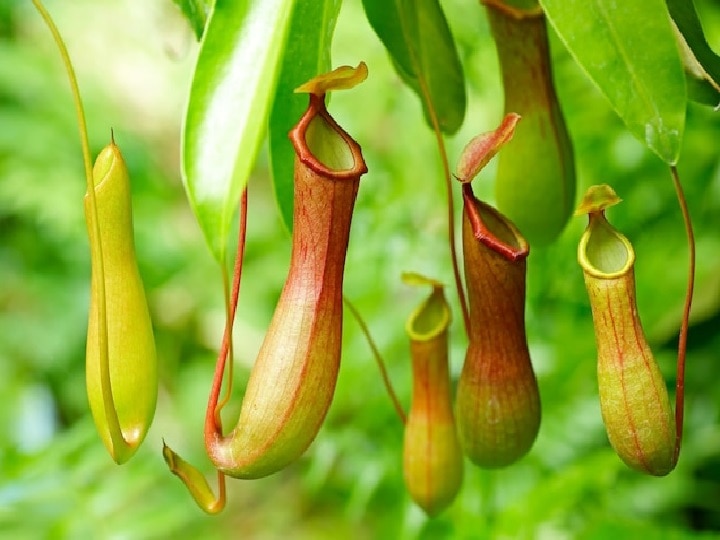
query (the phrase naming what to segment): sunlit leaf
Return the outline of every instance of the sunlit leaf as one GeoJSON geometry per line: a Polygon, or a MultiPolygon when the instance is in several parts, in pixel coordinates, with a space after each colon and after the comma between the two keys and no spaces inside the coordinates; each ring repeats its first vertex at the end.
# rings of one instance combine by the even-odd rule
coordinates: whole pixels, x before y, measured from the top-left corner
{"type": "Polygon", "coordinates": [[[293,185],[294,151],[287,134],[303,113],[307,105],[308,96],[293,93],[294,88],[316,75],[330,70],[330,47],[341,0],[297,0],[290,23],[286,45],[278,77],[275,98],[270,115],[269,132],[269,144],[271,164],[276,198],[284,222],[288,229],[292,230],[293,210],[293,185]]]}
{"type": "Polygon", "coordinates": [[[720,57],[712,50],[705,37],[702,26],[692,0],[667,0],[668,10],[680,34],[679,38],[682,57],[688,79],[688,88],[689,96],[694,100],[711,105],[716,106],[720,103],[720,57]]]}
{"type": "Polygon", "coordinates": [[[210,17],[197,62],[186,115],[183,137],[183,177],[190,202],[213,254],[219,260],[224,260],[228,233],[233,213],[241,192],[246,183],[265,129],[270,100],[273,95],[277,68],[284,48],[286,32],[294,0],[217,0],[210,17]]]}
{"type": "Polygon", "coordinates": [[[426,120],[432,128],[432,114],[436,115],[441,130],[446,133],[455,133],[463,123],[466,106],[466,100],[464,76],[452,34],[438,0],[362,0],[368,20],[388,51],[396,70],[405,83],[421,97],[426,120]]]}
{"type": "Polygon", "coordinates": [[[621,2],[608,2],[601,0],[540,0],[550,21],[571,54],[608,99],[631,132],[667,163],[673,164],[677,161],[685,121],[686,93],[684,75],[668,13],[663,0],[625,0],[621,2]]]}

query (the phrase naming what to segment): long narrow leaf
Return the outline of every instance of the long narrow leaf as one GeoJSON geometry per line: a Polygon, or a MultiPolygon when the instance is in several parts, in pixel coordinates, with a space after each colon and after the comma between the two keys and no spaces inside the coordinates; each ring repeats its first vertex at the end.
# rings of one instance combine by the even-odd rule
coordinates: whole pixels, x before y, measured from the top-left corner
{"type": "Polygon", "coordinates": [[[217,0],[209,20],[201,47],[192,84],[183,133],[183,177],[190,202],[213,255],[220,261],[224,260],[230,223],[241,191],[246,183],[265,129],[270,99],[273,94],[277,69],[284,47],[287,28],[294,0],[217,0]]]}
{"type": "Polygon", "coordinates": [[[270,114],[269,133],[269,143],[271,164],[276,198],[283,220],[289,230],[292,230],[293,212],[293,186],[294,150],[288,138],[288,133],[307,107],[307,95],[293,93],[294,88],[315,76],[330,70],[330,46],[342,0],[297,0],[290,23],[287,41],[278,79],[274,103],[270,114]]]}
{"type": "Polygon", "coordinates": [[[683,53],[683,59],[688,76],[688,89],[690,97],[697,101],[715,106],[720,102],[720,59],[710,46],[705,37],[701,22],[696,11],[693,0],[667,0],[667,5],[671,16],[682,37],[681,49],[683,53]]]}
{"type": "Polygon", "coordinates": [[[455,133],[463,123],[466,107],[466,100],[464,74],[450,29],[438,0],[362,0],[368,20],[390,55],[396,70],[405,83],[421,97],[426,120],[432,128],[430,117],[433,109],[442,131],[446,133],[455,133]],[[431,110],[424,96],[431,101],[431,110]]]}
{"type": "Polygon", "coordinates": [[[667,163],[674,164],[678,157],[685,118],[686,99],[685,79],[668,12],[663,0],[625,0],[614,2],[603,0],[540,0],[549,20],[572,55],[606,97],[632,133],[667,163]]]}

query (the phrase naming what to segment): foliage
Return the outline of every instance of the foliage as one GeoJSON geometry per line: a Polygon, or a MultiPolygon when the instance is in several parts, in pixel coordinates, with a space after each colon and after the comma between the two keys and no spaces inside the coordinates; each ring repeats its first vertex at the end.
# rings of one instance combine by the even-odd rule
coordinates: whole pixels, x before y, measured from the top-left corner
{"type": "Polygon", "coordinates": [[[601,1],[580,1],[572,3],[544,0],[542,4],[552,24],[567,47],[579,63],[606,96],[632,133],[641,140],[662,159],[671,164],[677,162],[684,123],[686,100],[685,84],[680,59],[671,26],[663,0],[637,0],[614,4],[601,1]],[[637,30],[638,21],[642,21],[642,33],[637,30]]]}
{"type": "Polygon", "coordinates": [[[299,83],[331,69],[330,48],[334,30],[341,4],[341,0],[300,0],[296,2],[290,22],[286,44],[278,77],[275,98],[269,118],[268,133],[268,140],[274,187],[277,202],[284,222],[288,229],[292,231],[293,205],[293,181],[294,151],[288,141],[288,134],[296,121],[304,112],[307,98],[303,95],[295,95],[293,91],[299,83]],[[319,24],[306,24],[306,21],[320,21],[319,24]]]}
{"type": "Polygon", "coordinates": [[[462,124],[465,115],[466,99],[463,73],[452,36],[440,4],[437,0],[425,0],[418,2],[400,1],[392,3],[389,9],[387,3],[374,0],[364,0],[363,6],[370,23],[389,52],[396,70],[405,83],[416,92],[423,102],[423,110],[428,125],[432,128],[437,121],[442,131],[451,134],[456,132],[462,124]]]}
{"type": "MultiPolygon", "coordinates": [[[[684,181],[698,240],[698,282],[688,356],[686,437],[678,468],[664,479],[648,478],[627,469],[609,447],[600,418],[592,323],[575,251],[584,223],[573,220],[555,244],[532,250],[528,262],[528,335],[544,408],[539,438],[529,456],[506,470],[489,472],[467,465],[463,488],[452,508],[428,521],[405,493],[401,470],[402,430],[358,326],[346,316],[343,361],[334,401],[319,436],[301,461],[275,476],[252,482],[229,482],[229,509],[214,519],[197,511],[181,484],[166,471],[160,453],[162,436],[184,446],[187,458],[209,470],[200,439],[203,414],[224,317],[220,276],[185,197],[179,170],[180,118],[197,52],[172,7],[153,18],[130,1],[50,3],[79,72],[95,154],[107,143],[111,126],[127,160],[132,185],[138,256],[154,322],[162,381],[156,420],[136,458],[120,470],[111,463],[90,423],[83,382],[84,346],[89,288],[89,256],[82,215],[82,168],[67,85],[55,52],[33,12],[22,2],[2,3],[0,16],[0,401],[0,538],[165,538],[279,538],[503,538],[712,537],[720,530],[720,390],[717,386],[720,308],[720,163],[716,142],[720,134],[716,114],[710,108],[688,103],[678,166],[684,181]],[[183,59],[168,56],[185,48],[191,49],[183,59]]],[[[400,282],[401,271],[418,271],[450,283],[451,268],[446,256],[444,190],[435,139],[425,124],[417,96],[403,84],[357,1],[342,6],[333,41],[333,66],[367,61],[371,78],[354,91],[332,97],[332,113],[362,145],[371,172],[361,181],[348,254],[345,291],[365,317],[388,363],[389,373],[406,408],[411,394],[409,355],[403,324],[419,297],[400,282]]],[[[686,275],[682,223],[665,165],[628,130],[604,97],[564,47],[568,37],[550,35],[557,90],[574,144],[580,193],[590,184],[610,182],[625,202],[611,213],[614,225],[635,245],[639,312],[666,381],[673,387],[675,345],[686,275]]],[[[275,202],[267,153],[262,150],[250,176],[249,238],[236,331],[236,389],[242,389],[281,288],[289,256],[289,240],[275,202]]],[[[465,75],[468,107],[463,125],[446,143],[452,161],[472,137],[497,125],[503,113],[496,55],[482,9],[474,1],[442,3],[465,75]]],[[[465,344],[456,298],[449,298],[455,318],[451,330],[451,377],[459,376],[465,344]]],[[[720,9],[707,0],[695,2],[709,43],[720,48],[720,9]]],[[[493,162],[476,180],[476,195],[492,202],[493,162]]],[[[236,419],[241,392],[236,391],[226,419],[236,419]]]]}
{"type": "Polygon", "coordinates": [[[189,199],[212,252],[218,261],[224,262],[230,225],[241,192],[246,183],[265,131],[265,121],[284,44],[293,4],[293,0],[250,1],[218,0],[214,5],[202,40],[188,101],[182,144],[183,177],[189,199]]]}

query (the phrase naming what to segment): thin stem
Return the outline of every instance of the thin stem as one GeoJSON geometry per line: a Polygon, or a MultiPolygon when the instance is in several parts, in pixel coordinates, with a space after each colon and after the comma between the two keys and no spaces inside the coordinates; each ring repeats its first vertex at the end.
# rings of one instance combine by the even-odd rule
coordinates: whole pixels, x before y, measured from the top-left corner
{"type": "MultiPolygon", "coordinates": [[[[464,287],[460,273],[455,239],[454,208],[452,185],[452,179],[446,150],[437,115],[425,80],[422,74],[422,69],[414,49],[410,46],[408,50],[413,65],[418,75],[417,79],[419,88],[434,131],[442,165],[447,196],[447,206],[448,240],[453,271],[456,288],[461,308],[466,335],[469,336],[470,326],[470,317],[464,287]]],[[[401,18],[400,22],[404,40],[408,44],[412,43],[405,20],[401,18]]]]}
{"type": "Polygon", "coordinates": [[[675,454],[673,458],[677,461],[681,449],[684,419],[684,398],[685,390],[684,386],[687,339],[692,301],[693,297],[696,261],[696,249],[692,224],[686,200],[676,166],[671,166],[670,171],[684,222],[689,251],[688,278],[685,300],[678,343],[675,416],[676,428],[675,454]]]}
{"type": "Polygon", "coordinates": [[[100,356],[100,377],[104,408],[109,433],[114,448],[130,448],[123,435],[114,401],[110,376],[106,292],[105,282],[104,261],[93,175],[93,170],[85,114],[75,73],[69,54],[59,31],[52,18],[40,0],[32,0],[35,7],[51,33],[58,49],[67,74],[76,111],[87,186],[87,194],[91,211],[93,215],[96,259],[98,301],[97,305],[100,330],[98,334],[100,356]]]}
{"type": "MultiPolygon", "coordinates": [[[[230,288],[224,260],[221,261],[226,318],[223,340],[218,356],[210,394],[206,411],[204,434],[206,441],[216,434],[222,435],[222,421],[221,412],[231,397],[233,377],[232,338],[232,329],[237,308],[246,240],[248,199],[246,186],[241,195],[237,252],[233,272],[232,291],[230,288]],[[226,391],[222,401],[218,402],[224,379],[227,379],[226,391]],[[227,377],[225,375],[227,364],[227,377]],[[230,362],[226,362],[230,356],[230,362]]],[[[170,470],[182,480],[199,506],[208,514],[217,514],[223,510],[226,504],[226,478],[223,472],[217,469],[218,496],[214,496],[203,474],[164,445],[163,454],[170,470]],[[211,497],[215,498],[209,503],[211,497]]]]}
{"type": "MultiPolygon", "coordinates": [[[[451,174],[445,145],[434,108],[428,107],[429,113],[433,127],[441,159],[447,195],[447,208],[448,240],[453,271],[457,292],[461,308],[466,335],[469,335],[470,323],[469,312],[464,287],[460,273],[455,238],[454,200],[453,198],[451,174]]],[[[421,78],[420,83],[421,89],[425,85],[421,78]]]]}
{"type": "Polygon", "coordinates": [[[73,66],[64,42],[59,31],[49,13],[40,0],[32,0],[34,5],[49,29],[58,48],[65,68],[68,76],[75,107],[79,130],[88,192],[89,196],[94,199],[94,186],[92,168],[92,162],[87,131],[85,115],[73,66]]]}
{"type": "Polygon", "coordinates": [[[226,323],[221,347],[218,357],[210,395],[206,412],[205,431],[206,437],[214,433],[222,433],[222,423],[220,413],[229,400],[231,395],[233,372],[232,349],[232,329],[237,308],[246,242],[248,200],[246,187],[243,191],[240,202],[240,210],[237,254],[234,265],[232,291],[229,291],[228,280],[223,265],[223,282],[226,310],[226,323]],[[223,382],[228,356],[231,356],[228,368],[228,378],[226,394],[219,404],[218,401],[223,382]]]}
{"type": "Polygon", "coordinates": [[[377,346],[364,320],[356,308],[347,297],[343,295],[343,300],[346,306],[356,320],[370,347],[377,364],[380,370],[382,379],[388,394],[395,408],[397,413],[403,424],[406,423],[406,415],[391,382],[384,362],[377,346]]]}
{"type": "Polygon", "coordinates": [[[485,522],[485,528],[488,532],[488,538],[493,538],[495,525],[496,511],[495,505],[496,485],[496,476],[500,471],[486,470],[481,470],[480,484],[481,498],[481,514],[484,518],[485,522]]]}
{"type": "Polygon", "coordinates": [[[225,508],[226,504],[226,479],[225,474],[220,471],[217,471],[218,496],[215,502],[206,509],[209,514],[214,515],[219,513],[225,508]]]}
{"type": "MultiPolygon", "coordinates": [[[[224,260],[221,265],[222,267],[222,279],[226,318],[223,338],[223,342],[224,357],[228,360],[226,363],[227,370],[223,378],[226,382],[224,395],[215,409],[216,416],[219,420],[221,411],[229,401],[231,394],[233,382],[234,351],[232,335],[232,331],[234,316],[240,287],[236,287],[236,280],[233,277],[233,289],[231,293],[228,276],[225,269],[224,260]]],[[[239,285],[238,279],[237,285],[239,285]]]]}

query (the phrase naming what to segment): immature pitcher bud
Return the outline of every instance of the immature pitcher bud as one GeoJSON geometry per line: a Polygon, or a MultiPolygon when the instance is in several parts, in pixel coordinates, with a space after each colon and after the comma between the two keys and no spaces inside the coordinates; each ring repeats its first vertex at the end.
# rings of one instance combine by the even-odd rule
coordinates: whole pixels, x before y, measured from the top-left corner
{"type": "Polygon", "coordinates": [[[498,209],[511,220],[533,245],[550,243],[561,233],[570,216],[574,204],[576,185],[573,153],[571,143],[554,88],[545,17],[538,5],[524,10],[507,4],[527,6],[536,2],[522,1],[484,0],[501,67],[505,100],[505,111],[518,113],[524,118],[513,139],[499,156],[496,189],[498,209]]]}
{"type": "Polygon", "coordinates": [[[104,148],[95,162],[93,173],[97,220],[89,195],[85,195],[85,213],[90,242],[92,269],[90,305],[86,355],[86,382],[91,411],[102,440],[116,463],[123,463],[133,455],[146,435],[154,416],[157,394],[157,360],[152,326],[142,281],[137,266],[134,243],[130,189],[127,168],[119,149],[113,142],[104,148]]]}
{"type": "Polygon", "coordinates": [[[645,338],[636,305],[634,270],[634,250],[628,239],[609,224],[604,214],[605,208],[620,201],[608,185],[591,187],[577,213],[589,213],[589,223],[578,245],[578,261],[582,268],[592,310],[598,354],[598,381],[602,415],[611,445],[628,466],[652,475],[661,476],[668,474],[676,465],[675,441],[676,427],[665,383],[645,338]]]}
{"type": "Polygon", "coordinates": [[[439,283],[414,275],[406,276],[406,281],[432,285],[433,293],[412,313],[405,326],[409,336],[412,361],[413,385],[412,403],[405,427],[403,452],[405,484],[414,501],[430,516],[437,514],[453,502],[461,486],[463,471],[463,456],[457,438],[451,403],[451,389],[448,365],[448,327],[451,319],[449,306],[439,283]]]}

